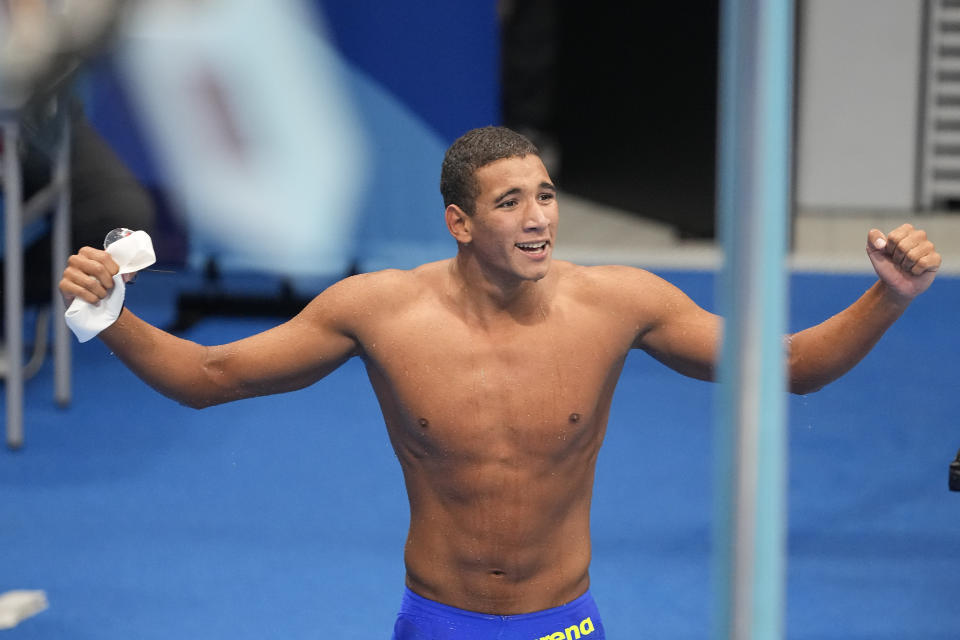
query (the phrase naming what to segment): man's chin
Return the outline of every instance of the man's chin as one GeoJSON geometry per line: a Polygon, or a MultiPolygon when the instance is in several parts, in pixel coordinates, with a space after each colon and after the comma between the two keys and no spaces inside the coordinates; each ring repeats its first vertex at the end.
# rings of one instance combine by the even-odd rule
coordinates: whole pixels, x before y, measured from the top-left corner
{"type": "Polygon", "coordinates": [[[550,265],[550,261],[548,260],[542,264],[536,269],[531,271],[526,279],[535,282],[541,280],[546,277],[549,271],[550,265]]]}

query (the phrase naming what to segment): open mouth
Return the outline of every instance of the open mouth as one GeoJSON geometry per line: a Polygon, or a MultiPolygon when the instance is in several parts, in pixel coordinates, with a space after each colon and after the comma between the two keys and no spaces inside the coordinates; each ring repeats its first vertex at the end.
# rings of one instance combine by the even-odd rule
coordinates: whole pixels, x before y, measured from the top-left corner
{"type": "Polygon", "coordinates": [[[516,243],[515,246],[524,252],[534,254],[543,252],[548,243],[545,239],[544,241],[532,242],[516,243]]]}

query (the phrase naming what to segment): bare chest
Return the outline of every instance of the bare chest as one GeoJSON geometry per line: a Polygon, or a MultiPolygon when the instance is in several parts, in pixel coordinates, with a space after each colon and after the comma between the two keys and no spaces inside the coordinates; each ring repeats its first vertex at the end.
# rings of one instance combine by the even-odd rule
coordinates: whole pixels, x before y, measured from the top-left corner
{"type": "Polygon", "coordinates": [[[563,449],[601,435],[614,388],[632,337],[627,328],[604,322],[602,318],[579,317],[574,323],[561,317],[531,325],[515,324],[495,329],[471,327],[455,318],[428,320],[415,317],[396,319],[365,344],[367,365],[392,435],[421,454],[444,452],[453,456],[486,455],[506,460],[512,457],[563,455],[563,449]]]}

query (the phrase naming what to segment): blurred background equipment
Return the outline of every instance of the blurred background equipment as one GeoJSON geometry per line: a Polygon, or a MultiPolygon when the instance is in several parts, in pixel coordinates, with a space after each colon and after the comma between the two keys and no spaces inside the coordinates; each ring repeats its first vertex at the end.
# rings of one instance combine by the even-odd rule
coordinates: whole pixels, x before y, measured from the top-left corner
{"type": "Polygon", "coordinates": [[[125,0],[5,0],[0,5],[0,103],[0,109],[17,109],[47,92],[74,73],[92,53],[96,52],[109,39],[125,0]]]}
{"type": "MultiPolygon", "coordinates": [[[[22,442],[22,381],[38,372],[46,352],[51,307],[58,318],[62,313],[60,297],[55,288],[68,254],[84,245],[96,245],[103,228],[124,224],[149,231],[154,221],[153,205],[140,185],[102,137],[89,125],[76,90],[77,80],[89,58],[98,54],[112,34],[122,8],[120,2],[102,0],[49,2],[41,0],[9,0],[4,3],[0,28],[0,110],[3,122],[3,206],[4,216],[2,257],[5,274],[2,321],[4,338],[0,369],[6,379],[8,445],[18,447],[22,442]],[[35,308],[34,347],[30,360],[23,366],[24,306],[35,308]]],[[[69,402],[69,344],[62,322],[56,321],[53,325],[56,375],[54,398],[61,406],[69,402]]]]}
{"type": "Polygon", "coordinates": [[[192,262],[199,267],[207,257],[215,257],[221,268],[298,275],[343,273],[353,258],[352,243],[358,195],[365,186],[362,170],[368,153],[366,139],[345,92],[337,58],[304,5],[298,1],[212,0],[203,3],[165,0],[143,0],[127,17],[117,49],[123,77],[163,171],[169,193],[184,216],[192,262]]]}
{"type": "MultiPolygon", "coordinates": [[[[378,5],[375,12],[358,4],[285,2],[140,2],[121,24],[110,75],[128,102],[132,119],[144,134],[145,155],[117,129],[116,136],[135,156],[146,157],[140,177],[171,212],[168,218],[185,238],[185,262],[206,276],[199,290],[182,294],[175,328],[184,328],[203,315],[263,313],[289,317],[329,281],[357,271],[410,266],[449,255],[451,245],[439,217],[442,207],[437,188],[437,171],[447,144],[463,130],[498,120],[495,23],[493,7],[455,6],[437,2],[414,6],[378,5]],[[245,292],[226,283],[230,275],[269,274],[279,285],[245,292]],[[439,24],[463,31],[467,35],[445,44],[445,56],[436,57],[431,39],[439,24]]],[[[108,128],[126,105],[93,92],[91,108],[94,120],[108,128]]]]}
{"type": "Polygon", "coordinates": [[[919,192],[919,207],[927,209],[939,208],[955,210],[960,209],[960,5],[954,1],[925,2],[925,16],[924,48],[921,52],[923,92],[919,95],[921,157],[918,174],[919,192]]]}
{"type": "Polygon", "coordinates": [[[960,451],[958,451],[956,458],[951,462],[949,470],[949,487],[951,491],[960,492],[960,451]]]}

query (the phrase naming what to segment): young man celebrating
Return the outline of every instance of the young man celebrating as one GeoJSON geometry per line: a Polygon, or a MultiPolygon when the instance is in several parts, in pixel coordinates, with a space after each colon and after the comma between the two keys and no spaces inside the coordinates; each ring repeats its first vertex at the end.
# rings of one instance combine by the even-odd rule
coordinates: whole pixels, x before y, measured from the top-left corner
{"type": "MultiPolygon", "coordinates": [[[[447,228],[458,244],[456,257],[405,271],[390,270],[354,276],[330,286],[289,322],[251,337],[223,346],[201,346],[153,328],[126,309],[99,337],[128,367],[159,392],[195,408],[303,388],[319,380],[352,357],[362,358],[381,406],[387,430],[403,472],[410,505],[410,526],[405,555],[407,588],[395,628],[394,638],[496,638],[603,637],[603,626],[589,591],[589,512],[596,459],[603,440],[615,385],[629,350],[642,349],[675,370],[700,379],[712,379],[722,332],[721,319],[699,307],[675,286],[644,270],[618,266],[584,267],[552,259],[558,224],[557,193],[534,147],[526,138],[499,126],[470,131],[449,147],[440,176],[447,228]]],[[[867,251],[880,279],[858,300],[825,322],[790,336],[789,390],[803,394],[818,389],[854,367],[918,294],[930,286],[942,259],[924,233],[905,224],[886,235],[870,230],[867,251]]],[[[67,303],[77,296],[92,303],[106,296],[118,267],[108,253],[87,247],[71,257],[59,287],[67,303]]]]}

